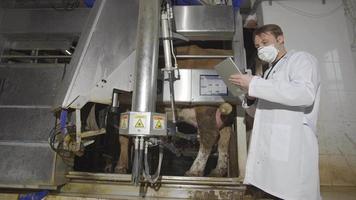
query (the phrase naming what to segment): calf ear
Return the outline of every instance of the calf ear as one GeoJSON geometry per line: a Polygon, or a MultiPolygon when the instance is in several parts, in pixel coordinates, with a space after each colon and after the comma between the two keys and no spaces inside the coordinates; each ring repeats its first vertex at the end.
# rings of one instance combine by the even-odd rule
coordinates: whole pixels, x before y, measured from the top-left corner
{"type": "Polygon", "coordinates": [[[228,103],[224,103],[219,106],[219,110],[222,115],[227,115],[231,113],[232,111],[232,105],[228,103]]]}

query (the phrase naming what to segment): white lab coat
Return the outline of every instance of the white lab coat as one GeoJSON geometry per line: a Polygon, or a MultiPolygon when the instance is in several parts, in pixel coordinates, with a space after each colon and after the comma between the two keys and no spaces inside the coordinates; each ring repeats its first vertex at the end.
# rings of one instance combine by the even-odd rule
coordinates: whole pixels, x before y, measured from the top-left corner
{"type": "MultiPolygon", "coordinates": [[[[254,77],[250,83],[248,91],[249,95],[257,98],[254,124],[251,139],[248,156],[244,183],[253,185],[273,195],[283,199],[292,200],[317,200],[321,199],[320,195],[318,157],[318,144],[316,132],[316,125],[318,113],[320,96],[320,78],[317,60],[311,55],[305,52],[299,52],[291,51],[286,54],[276,65],[271,72],[267,80],[260,77],[254,77]]],[[[266,75],[271,68],[264,74],[266,75]]]]}

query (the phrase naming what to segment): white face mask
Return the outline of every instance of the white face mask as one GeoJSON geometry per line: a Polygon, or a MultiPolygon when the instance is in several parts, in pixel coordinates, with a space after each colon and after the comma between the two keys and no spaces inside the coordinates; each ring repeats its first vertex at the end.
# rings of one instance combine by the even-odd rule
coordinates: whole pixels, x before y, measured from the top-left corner
{"type": "Polygon", "coordinates": [[[266,46],[258,48],[258,56],[261,60],[266,62],[271,63],[277,58],[278,53],[278,49],[273,45],[268,45],[270,46],[266,46]]]}

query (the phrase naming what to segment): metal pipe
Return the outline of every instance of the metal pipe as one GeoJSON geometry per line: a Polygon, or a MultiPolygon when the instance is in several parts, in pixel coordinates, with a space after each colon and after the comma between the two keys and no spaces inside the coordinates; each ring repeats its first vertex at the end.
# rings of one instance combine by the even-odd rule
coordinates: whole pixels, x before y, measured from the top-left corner
{"type": "Polygon", "coordinates": [[[163,45],[164,54],[165,62],[165,66],[166,70],[173,70],[172,62],[171,57],[171,51],[170,42],[171,38],[170,37],[169,22],[168,17],[169,17],[167,12],[163,12],[162,16],[161,25],[162,29],[163,45]]]}
{"type": "Polygon", "coordinates": [[[168,77],[170,93],[170,97],[172,113],[172,121],[175,125],[177,121],[176,112],[175,99],[174,88],[174,83],[175,79],[174,75],[174,71],[169,71],[168,74],[169,77],[168,77]]]}
{"type": "Polygon", "coordinates": [[[118,100],[119,96],[118,92],[113,91],[115,92],[113,92],[112,101],[112,107],[114,108],[118,108],[119,106],[119,98],[118,100]]]}
{"type": "Polygon", "coordinates": [[[135,137],[134,144],[134,159],[132,167],[132,174],[131,181],[136,185],[138,185],[139,181],[138,179],[139,173],[139,166],[140,164],[138,160],[139,158],[139,137],[135,137]]]}
{"type": "Polygon", "coordinates": [[[231,55],[176,55],[177,58],[182,59],[219,59],[232,58],[235,56],[231,55]]]}
{"type": "Polygon", "coordinates": [[[43,56],[35,55],[4,55],[0,56],[1,59],[9,59],[13,58],[28,59],[51,59],[66,58],[70,58],[73,56],[61,55],[47,55],[43,56]]]}
{"type": "Polygon", "coordinates": [[[172,33],[170,29],[170,7],[168,3],[167,2],[166,10],[162,12],[161,23],[163,41],[163,45],[165,62],[165,67],[164,71],[168,73],[169,88],[172,113],[172,120],[175,125],[176,121],[176,110],[175,106],[174,85],[175,78],[174,73],[174,69],[172,65],[172,61],[171,56],[172,56],[171,39],[172,33]]]}
{"type": "Polygon", "coordinates": [[[139,143],[139,147],[138,162],[139,163],[138,168],[138,173],[137,178],[138,182],[137,182],[138,184],[141,180],[142,173],[143,169],[143,165],[144,151],[144,137],[140,137],[139,143]]]}
{"type": "Polygon", "coordinates": [[[154,111],[156,102],[157,78],[157,70],[159,42],[159,33],[160,11],[160,0],[140,0],[139,5],[139,11],[137,35],[136,53],[135,74],[134,89],[133,94],[132,107],[132,111],[147,112],[154,111]]]}

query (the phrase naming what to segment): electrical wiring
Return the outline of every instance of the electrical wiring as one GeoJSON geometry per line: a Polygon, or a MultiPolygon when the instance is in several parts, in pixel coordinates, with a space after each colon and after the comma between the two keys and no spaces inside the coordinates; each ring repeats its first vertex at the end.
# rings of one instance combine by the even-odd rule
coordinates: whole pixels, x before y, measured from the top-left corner
{"type": "Polygon", "coordinates": [[[56,152],[62,159],[65,164],[72,167],[73,165],[73,160],[74,156],[73,152],[70,151],[63,148],[63,139],[61,139],[57,136],[61,136],[61,130],[56,125],[55,127],[51,129],[49,136],[49,144],[52,150],[56,152]]]}

